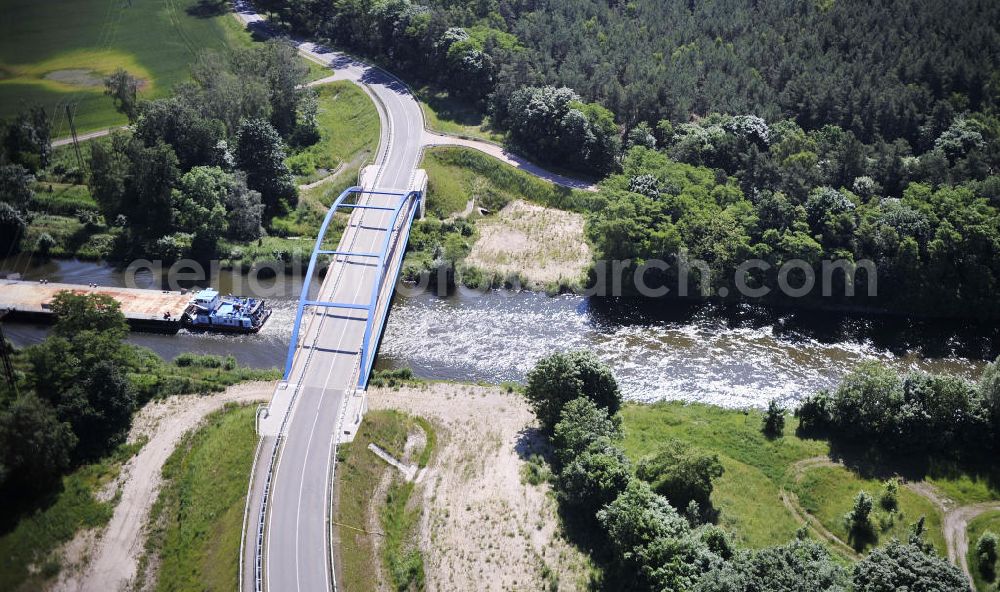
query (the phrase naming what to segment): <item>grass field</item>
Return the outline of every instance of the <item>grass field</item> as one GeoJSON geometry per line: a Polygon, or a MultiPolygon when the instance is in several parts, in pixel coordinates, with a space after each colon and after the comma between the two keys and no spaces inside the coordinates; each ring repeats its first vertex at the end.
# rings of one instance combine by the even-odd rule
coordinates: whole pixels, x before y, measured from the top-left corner
{"type": "Polygon", "coordinates": [[[414,486],[393,475],[387,490],[379,495],[377,489],[387,470],[395,471],[367,449],[370,443],[375,443],[397,458],[403,458],[408,433],[422,428],[427,435],[427,443],[423,449],[413,451],[410,461],[424,467],[431,455],[436,438],[433,430],[428,423],[395,411],[370,411],[365,418],[353,442],[338,447],[338,460],[335,479],[335,519],[340,542],[339,549],[338,577],[344,588],[350,590],[380,590],[380,574],[373,556],[376,551],[376,536],[381,558],[393,588],[398,590],[421,589],[417,583],[423,580],[423,559],[413,539],[418,525],[420,509],[409,502],[414,486]],[[379,517],[379,534],[370,534],[369,510],[379,517]]]}
{"type": "Polygon", "coordinates": [[[988,530],[1000,536],[1000,510],[985,513],[970,521],[967,534],[970,547],[967,556],[970,571],[972,572],[976,588],[980,592],[995,592],[1000,589],[1000,579],[996,575],[996,571],[1000,570],[1000,562],[995,566],[992,580],[987,580],[982,570],[976,562],[975,553],[975,546],[980,536],[988,530]]]}
{"type": "Polygon", "coordinates": [[[423,87],[415,91],[416,95],[420,102],[427,128],[434,131],[460,136],[487,140],[499,143],[503,141],[504,135],[492,130],[489,125],[489,118],[480,111],[466,103],[451,97],[448,92],[430,87],[423,87]]]}
{"type": "Polygon", "coordinates": [[[238,575],[240,541],[247,483],[257,441],[254,429],[254,408],[250,406],[230,406],[206,418],[201,427],[185,436],[163,468],[164,485],[152,510],[150,523],[153,527],[146,551],[158,564],[156,590],[235,590],[239,588],[238,575]]]}
{"type": "Polygon", "coordinates": [[[736,534],[740,543],[753,547],[783,544],[792,538],[799,524],[781,503],[779,493],[791,465],[798,460],[827,454],[829,448],[825,442],[800,439],[794,435],[794,419],[790,417],[784,437],[770,441],[760,433],[761,414],[756,411],[743,412],[708,406],[670,402],[651,405],[628,405],[623,410],[625,433],[624,446],[629,457],[635,460],[653,452],[659,442],[671,437],[680,439],[719,455],[725,469],[724,475],[718,480],[712,496],[713,505],[719,510],[719,522],[736,534]]]}
{"type": "MultiPolygon", "coordinates": [[[[783,504],[779,496],[782,489],[796,494],[802,508],[845,543],[850,542],[844,518],[859,491],[866,490],[876,500],[872,518],[877,538],[874,544],[881,545],[893,538],[908,539],[911,524],[925,516],[925,538],[943,555],[946,550],[940,512],[931,501],[904,486],[898,488],[898,512],[888,512],[879,507],[879,497],[884,487],[884,480],[860,474],[841,465],[832,466],[828,459],[829,445],[826,441],[800,438],[794,434],[798,420],[788,415],[783,436],[771,441],[760,433],[762,414],[755,410],[746,411],[677,402],[665,402],[649,405],[626,405],[622,411],[625,433],[624,446],[629,457],[635,460],[654,451],[665,438],[677,438],[718,455],[726,472],[716,482],[712,497],[713,504],[719,511],[719,524],[729,529],[741,543],[755,548],[787,542],[799,526],[797,519],[783,504]]],[[[955,470],[948,472],[939,469],[940,475],[926,480],[960,504],[1000,499],[986,482],[955,470]]],[[[1000,512],[979,519],[1000,533],[1000,512]]],[[[845,552],[831,545],[833,553],[846,557],[845,552]]],[[[986,527],[976,520],[977,536],[986,527]]]]}
{"type": "Polygon", "coordinates": [[[471,196],[476,196],[481,205],[496,211],[511,200],[520,199],[541,205],[574,211],[585,211],[593,195],[586,192],[561,187],[540,179],[475,150],[466,148],[440,147],[427,150],[420,166],[428,172],[429,181],[427,209],[435,216],[444,217],[462,210],[471,196]]]}
{"type": "Polygon", "coordinates": [[[959,504],[964,505],[985,502],[1000,499],[1000,489],[988,477],[965,474],[952,468],[946,469],[932,466],[926,479],[941,491],[945,496],[959,504]]]}
{"type": "Polygon", "coordinates": [[[377,110],[368,95],[355,84],[345,81],[338,81],[316,87],[319,107],[317,119],[321,137],[319,142],[300,151],[289,157],[288,164],[298,176],[298,183],[308,183],[324,176],[345,162],[358,158],[363,159],[377,150],[379,138],[379,119],[377,110]]]}
{"type": "Polygon", "coordinates": [[[881,509],[878,504],[879,496],[883,489],[883,482],[872,479],[865,479],[842,467],[819,466],[811,468],[804,472],[801,481],[794,486],[803,507],[820,520],[823,525],[843,541],[849,541],[849,531],[844,519],[845,514],[851,510],[854,498],[861,490],[867,491],[877,501],[872,516],[875,540],[869,541],[852,541],[852,545],[859,551],[883,544],[894,538],[906,541],[910,532],[910,526],[922,516],[926,518],[926,540],[934,545],[939,554],[946,555],[946,548],[941,528],[941,514],[932,502],[904,487],[898,489],[898,512],[889,513],[881,509]]]}
{"type": "Polygon", "coordinates": [[[0,23],[0,118],[10,117],[26,104],[41,103],[54,117],[53,137],[69,136],[69,129],[63,109],[70,104],[74,110],[78,131],[94,130],[125,123],[124,117],[114,111],[111,101],[103,95],[103,77],[121,65],[144,81],[140,94],[147,99],[166,96],[174,85],[189,78],[188,65],[198,51],[251,43],[250,37],[230,14],[222,8],[208,10],[197,0],[53,0],[46,2],[11,0],[4,3],[4,17],[0,23]]]}
{"type": "Polygon", "coordinates": [[[116,500],[100,501],[94,496],[117,476],[123,463],[139,451],[140,446],[123,446],[110,457],[99,463],[84,466],[64,477],[62,487],[44,507],[19,521],[13,529],[0,535],[0,590],[40,590],[44,583],[57,575],[61,567],[59,559],[54,553],[59,546],[70,540],[79,529],[101,527],[110,520],[116,500]]]}

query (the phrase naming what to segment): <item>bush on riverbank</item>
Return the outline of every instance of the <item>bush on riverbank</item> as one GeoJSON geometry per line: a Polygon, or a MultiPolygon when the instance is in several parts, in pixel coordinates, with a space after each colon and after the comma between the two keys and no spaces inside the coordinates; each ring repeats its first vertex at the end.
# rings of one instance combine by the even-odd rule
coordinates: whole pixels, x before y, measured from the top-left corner
{"type": "Polygon", "coordinates": [[[994,458],[1000,444],[1000,359],[987,366],[978,384],[953,376],[912,372],[902,376],[877,362],[863,363],[843,380],[834,392],[823,391],[806,399],[796,411],[802,433],[827,435],[836,442],[877,452],[882,451],[890,456],[923,459],[934,457],[972,462],[994,458]]]}

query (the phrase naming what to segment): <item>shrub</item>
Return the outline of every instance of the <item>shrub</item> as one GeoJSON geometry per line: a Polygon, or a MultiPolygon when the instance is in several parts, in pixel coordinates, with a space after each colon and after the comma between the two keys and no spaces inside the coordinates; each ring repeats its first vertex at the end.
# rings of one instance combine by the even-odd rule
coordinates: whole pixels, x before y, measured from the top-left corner
{"type": "Polygon", "coordinates": [[[832,424],[832,415],[831,408],[833,403],[831,393],[824,389],[812,396],[805,399],[795,411],[795,415],[799,420],[799,431],[805,435],[818,435],[827,431],[832,424]]]}
{"type": "Polygon", "coordinates": [[[899,480],[895,478],[891,478],[885,482],[884,487],[879,499],[879,503],[882,508],[889,512],[895,512],[898,508],[898,494],[899,480]]]}
{"type": "Polygon", "coordinates": [[[856,547],[861,548],[874,536],[874,528],[871,519],[871,515],[874,505],[871,495],[862,490],[856,495],[852,509],[846,514],[844,519],[856,547]]]}
{"type": "Polygon", "coordinates": [[[742,552],[710,571],[699,580],[695,592],[756,592],[760,591],[777,592],[808,591],[813,592],[841,592],[848,589],[848,573],[838,563],[824,546],[814,541],[796,540],[781,546],[742,552]]]}
{"type": "Polygon", "coordinates": [[[593,517],[600,508],[615,500],[630,482],[631,476],[629,461],[621,450],[605,439],[595,442],[566,465],[558,475],[558,497],[570,508],[580,511],[582,515],[589,519],[593,517]]]}
{"type": "Polygon", "coordinates": [[[562,412],[560,421],[556,424],[551,440],[559,466],[566,464],[574,457],[600,439],[615,441],[621,439],[621,430],[617,415],[614,419],[609,417],[607,411],[599,407],[591,400],[584,398],[578,398],[566,404],[562,412]]]}
{"type": "Polygon", "coordinates": [[[568,402],[581,397],[590,398],[597,406],[607,409],[609,414],[617,413],[621,405],[621,395],[616,381],[609,368],[605,365],[592,353],[584,351],[566,353],[558,353],[540,360],[528,374],[525,395],[532,406],[544,432],[550,434],[560,418],[563,408],[568,402]]]}
{"type": "Polygon", "coordinates": [[[855,564],[853,572],[853,592],[891,592],[902,590],[935,592],[940,591],[964,591],[969,589],[969,583],[959,569],[944,559],[933,553],[928,553],[916,545],[904,544],[894,540],[884,547],[874,549],[867,557],[855,564]]]}
{"type": "Polygon", "coordinates": [[[777,400],[771,399],[769,403],[763,419],[762,432],[769,438],[776,438],[783,434],[785,422],[785,410],[780,405],[777,400]]]}
{"type": "Polygon", "coordinates": [[[417,382],[410,368],[398,368],[400,369],[382,370],[376,370],[369,379],[369,386],[378,387],[396,388],[403,385],[415,382],[417,382]]]}
{"type": "Polygon", "coordinates": [[[637,477],[649,483],[656,492],[664,496],[677,510],[685,510],[693,500],[703,509],[711,508],[710,498],[713,488],[713,481],[722,476],[724,470],[717,455],[705,452],[677,439],[669,439],[663,443],[655,453],[642,459],[639,463],[636,472],[637,477]]]}
{"type": "Polygon", "coordinates": [[[995,576],[995,567],[998,556],[998,538],[996,534],[991,531],[986,531],[978,539],[976,545],[976,558],[978,566],[981,572],[988,580],[992,580],[995,576]]]}
{"type": "Polygon", "coordinates": [[[7,202],[0,201],[0,250],[9,253],[17,252],[20,240],[27,227],[27,223],[21,213],[7,202]]]}
{"type": "Polygon", "coordinates": [[[522,482],[534,485],[538,485],[549,481],[552,477],[551,471],[541,456],[537,454],[532,454],[521,468],[521,476],[522,482]]]}
{"type": "Polygon", "coordinates": [[[214,368],[219,368],[223,366],[224,362],[223,358],[217,356],[207,355],[200,355],[185,352],[177,356],[174,361],[175,365],[179,367],[191,367],[214,368]]]}
{"type": "MultiPolygon", "coordinates": [[[[973,460],[989,453],[999,444],[996,416],[991,411],[990,394],[984,384],[977,385],[959,377],[915,372],[903,376],[877,362],[865,362],[845,377],[834,393],[823,391],[807,399],[796,412],[803,433],[826,433],[836,440],[882,452],[909,455],[931,455],[973,460]]],[[[987,367],[983,377],[988,376],[995,363],[987,367]]]]}
{"type": "Polygon", "coordinates": [[[661,496],[656,493],[643,481],[633,480],[622,494],[598,513],[598,520],[605,531],[612,551],[621,589],[636,590],[690,590],[702,574],[721,560],[690,528],[687,521],[661,496]]]}
{"type": "Polygon", "coordinates": [[[34,247],[34,252],[44,257],[48,256],[53,248],[58,244],[53,237],[47,233],[42,233],[37,237],[34,247]]]}

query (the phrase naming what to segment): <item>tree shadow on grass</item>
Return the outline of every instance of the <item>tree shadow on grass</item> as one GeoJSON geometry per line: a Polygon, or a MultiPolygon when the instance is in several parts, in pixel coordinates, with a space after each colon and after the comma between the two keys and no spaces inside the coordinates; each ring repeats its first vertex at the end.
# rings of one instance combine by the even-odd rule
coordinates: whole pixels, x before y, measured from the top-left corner
{"type": "Polygon", "coordinates": [[[418,98],[426,103],[437,115],[439,119],[465,126],[481,126],[486,119],[485,113],[471,104],[460,99],[454,97],[448,92],[429,87],[418,90],[418,98]]]}
{"type": "Polygon", "coordinates": [[[518,432],[514,448],[520,459],[526,461],[535,455],[540,456],[552,467],[553,455],[553,450],[547,439],[538,427],[526,427],[518,432]]]}
{"type": "Polygon", "coordinates": [[[878,542],[878,538],[874,526],[870,524],[864,525],[849,525],[848,540],[851,547],[856,551],[860,553],[869,547],[875,546],[878,542]]]}
{"type": "Polygon", "coordinates": [[[965,458],[936,455],[925,452],[904,453],[886,449],[882,446],[851,441],[847,438],[822,432],[805,432],[800,429],[796,434],[801,438],[829,441],[830,447],[830,457],[864,478],[884,480],[897,476],[914,483],[928,478],[949,479],[968,478],[975,482],[984,482],[989,489],[996,493],[1000,492],[1000,465],[989,455],[965,458]]]}
{"type": "Polygon", "coordinates": [[[23,519],[46,510],[57,502],[64,488],[62,480],[58,480],[47,487],[41,487],[38,491],[28,492],[0,492],[0,505],[4,510],[0,515],[0,536],[7,535],[17,527],[23,519]]]}
{"type": "Polygon", "coordinates": [[[226,15],[229,11],[227,2],[220,0],[200,0],[197,3],[186,8],[185,12],[190,16],[198,18],[210,18],[226,15]]]}

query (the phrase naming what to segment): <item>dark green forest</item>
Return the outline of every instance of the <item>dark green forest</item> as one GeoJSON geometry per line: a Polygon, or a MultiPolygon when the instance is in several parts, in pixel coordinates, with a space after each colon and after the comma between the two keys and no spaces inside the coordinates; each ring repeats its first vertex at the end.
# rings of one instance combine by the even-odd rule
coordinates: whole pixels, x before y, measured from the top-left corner
{"type": "MultiPolygon", "coordinates": [[[[994,296],[1000,276],[1000,118],[1000,3],[973,0],[948,3],[924,0],[877,3],[852,1],[694,2],[563,0],[459,1],[269,0],[261,7],[289,28],[375,58],[411,82],[435,84],[485,111],[511,148],[543,164],[604,179],[588,228],[599,259],[632,259],[631,274],[647,259],[665,260],[674,270],[645,277],[652,286],[705,286],[710,294],[733,293],[737,280],[774,291],[778,267],[791,260],[805,260],[819,278],[824,260],[872,261],[878,272],[877,296],[867,296],[870,283],[863,270],[853,282],[834,276],[834,305],[935,315],[1000,315],[994,296]],[[678,278],[679,254],[705,261],[707,269],[678,278]],[[740,275],[739,263],[751,258],[766,261],[772,270],[740,275]]],[[[829,305],[812,292],[794,302],[829,305]]]]}
{"type": "Polygon", "coordinates": [[[376,3],[369,0],[266,0],[261,7],[298,30],[329,39],[339,45],[385,58],[406,77],[435,80],[464,97],[500,104],[521,86],[569,86],[587,102],[597,102],[614,112],[628,129],[643,121],[652,125],[663,119],[680,122],[712,113],[753,114],[770,121],[791,118],[806,130],[836,124],[867,143],[904,138],[914,151],[925,152],[957,113],[995,110],[1000,86],[1000,5],[985,0],[872,2],[793,0],[774,2],[712,1],[708,2],[563,0],[429,0],[425,5],[403,0],[376,3]]]}

